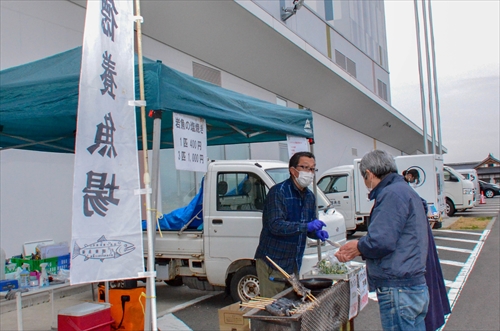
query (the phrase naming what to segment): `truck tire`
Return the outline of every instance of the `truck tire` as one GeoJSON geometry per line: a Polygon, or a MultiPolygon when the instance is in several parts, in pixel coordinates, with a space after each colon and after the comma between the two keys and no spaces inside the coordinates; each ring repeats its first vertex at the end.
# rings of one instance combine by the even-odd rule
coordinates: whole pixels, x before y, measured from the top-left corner
{"type": "Polygon", "coordinates": [[[259,295],[259,282],[255,266],[246,266],[241,268],[235,273],[231,279],[230,288],[230,292],[231,296],[235,302],[247,302],[253,298],[259,295]]]}
{"type": "Polygon", "coordinates": [[[176,287],[181,286],[183,285],[183,281],[182,277],[177,277],[173,279],[165,281],[166,284],[172,287],[176,287]]]}
{"type": "Polygon", "coordinates": [[[450,199],[446,199],[446,212],[447,216],[451,217],[455,214],[456,210],[454,205],[452,201],[450,199]]]}

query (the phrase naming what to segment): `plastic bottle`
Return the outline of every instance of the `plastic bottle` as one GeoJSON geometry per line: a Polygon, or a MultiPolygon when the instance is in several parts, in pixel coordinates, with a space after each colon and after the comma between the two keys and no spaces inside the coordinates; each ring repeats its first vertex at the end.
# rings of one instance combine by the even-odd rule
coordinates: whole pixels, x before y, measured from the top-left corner
{"type": "Polygon", "coordinates": [[[49,286],[49,278],[47,273],[46,268],[48,264],[46,263],[41,263],[40,265],[41,269],[40,280],[40,287],[49,286]]]}
{"type": "Polygon", "coordinates": [[[30,272],[29,281],[29,287],[35,289],[39,287],[39,281],[38,272],[36,271],[32,271],[30,272]]]}
{"type": "Polygon", "coordinates": [[[29,288],[29,282],[30,274],[28,270],[26,269],[30,266],[28,264],[24,263],[22,266],[23,269],[20,274],[20,288],[29,288]]]}

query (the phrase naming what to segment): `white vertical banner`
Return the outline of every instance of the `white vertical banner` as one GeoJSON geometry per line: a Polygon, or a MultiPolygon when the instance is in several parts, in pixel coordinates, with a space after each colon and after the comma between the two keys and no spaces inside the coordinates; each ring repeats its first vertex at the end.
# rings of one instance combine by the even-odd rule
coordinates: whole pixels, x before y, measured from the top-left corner
{"type": "Polygon", "coordinates": [[[88,1],[85,24],[79,92],[73,194],[71,257],[70,278],[71,284],[137,278],[139,273],[144,271],[140,203],[140,196],[135,193],[140,188],[138,162],[135,107],[128,102],[135,99],[134,82],[134,59],[133,0],[103,0],[101,1],[88,1]]]}
{"type": "Polygon", "coordinates": [[[175,165],[177,170],[185,170],[201,172],[207,172],[207,148],[206,127],[206,123],[205,119],[177,113],[173,113],[173,135],[174,143],[175,165]]]}
{"type": "Polygon", "coordinates": [[[303,151],[309,152],[309,145],[308,140],[307,138],[294,136],[287,135],[287,144],[288,148],[289,158],[291,158],[295,153],[303,151]]]}

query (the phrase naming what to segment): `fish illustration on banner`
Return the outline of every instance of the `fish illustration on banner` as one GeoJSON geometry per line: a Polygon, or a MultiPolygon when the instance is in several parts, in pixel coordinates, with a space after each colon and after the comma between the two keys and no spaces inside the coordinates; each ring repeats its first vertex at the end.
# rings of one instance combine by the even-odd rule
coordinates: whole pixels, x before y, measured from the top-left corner
{"type": "Polygon", "coordinates": [[[83,248],[81,247],[75,242],[73,249],[72,259],[74,259],[78,256],[81,255],[85,257],[84,261],[91,259],[97,259],[102,262],[106,259],[116,259],[135,250],[135,246],[131,243],[121,240],[107,240],[103,234],[96,242],[89,244],[85,244],[83,248]]]}

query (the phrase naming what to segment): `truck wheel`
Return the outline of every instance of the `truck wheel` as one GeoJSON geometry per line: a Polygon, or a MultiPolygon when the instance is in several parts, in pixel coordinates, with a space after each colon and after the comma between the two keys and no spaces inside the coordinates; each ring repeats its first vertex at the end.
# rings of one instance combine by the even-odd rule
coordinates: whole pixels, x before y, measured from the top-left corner
{"type": "Polygon", "coordinates": [[[173,279],[165,281],[166,284],[172,287],[176,287],[184,285],[183,284],[183,282],[182,277],[177,277],[173,279]]]}
{"type": "Polygon", "coordinates": [[[239,269],[233,276],[231,280],[230,287],[230,292],[233,299],[236,302],[242,301],[243,302],[247,302],[251,299],[259,295],[259,281],[257,275],[255,266],[246,266],[239,269]]]}
{"type": "Polygon", "coordinates": [[[448,199],[446,199],[446,212],[447,216],[451,217],[455,214],[456,210],[454,205],[452,201],[448,199]]]}

